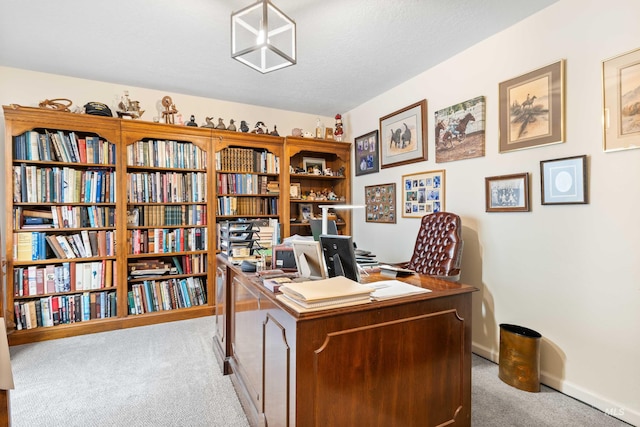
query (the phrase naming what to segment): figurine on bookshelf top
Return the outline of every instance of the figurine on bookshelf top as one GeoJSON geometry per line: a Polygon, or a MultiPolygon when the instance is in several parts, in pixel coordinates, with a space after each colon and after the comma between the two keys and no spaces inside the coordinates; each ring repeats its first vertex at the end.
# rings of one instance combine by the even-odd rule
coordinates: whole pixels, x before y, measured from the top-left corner
{"type": "Polygon", "coordinates": [[[215,128],[219,130],[226,130],[227,128],[224,123],[223,120],[223,118],[218,118],[218,123],[215,128]]]}
{"type": "Polygon", "coordinates": [[[186,126],[196,127],[198,126],[196,122],[195,117],[196,116],[192,115],[191,114],[189,122],[186,123],[186,126]]]}
{"type": "Polygon", "coordinates": [[[259,134],[268,134],[268,129],[264,123],[263,121],[258,121],[256,124],[252,133],[259,134]]]}
{"type": "Polygon", "coordinates": [[[128,118],[135,119],[140,118],[145,111],[141,109],[139,101],[133,101],[129,99],[129,95],[128,91],[124,91],[124,93],[120,100],[118,104],[118,108],[116,111],[119,118],[128,118]]]}
{"type": "Polygon", "coordinates": [[[270,135],[275,136],[279,136],[279,134],[277,130],[277,126],[275,125],[274,124],[274,128],[272,132],[270,132],[270,135]]]}
{"type": "Polygon", "coordinates": [[[242,120],[241,123],[240,127],[240,131],[246,133],[250,130],[249,129],[247,122],[244,120],[242,120]]]}
{"type": "Polygon", "coordinates": [[[227,125],[227,130],[232,131],[236,131],[237,129],[235,125],[235,121],[234,119],[230,119],[230,123],[228,127],[227,125]]]}
{"type": "Polygon", "coordinates": [[[213,117],[205,117],[205,124],[201,126],[204,128],[214,128],[215,126],[213,122],[213,117]]]}
{"type": "Polygon", "coordinates": [[[341,114],[336,114],[335,119],[336,120],[335,127],[334,136],[337,142],[338,141],[342,141],[343,132],[343,127],[341,114]]]}
{"type": "Polygon", "coordinates": [[[178,112],[178,111],[170,96],[164,96],[161,102],[165,109],[162,113],[164,119],[166,124],[174,124],[174,117],[178,112]]]}

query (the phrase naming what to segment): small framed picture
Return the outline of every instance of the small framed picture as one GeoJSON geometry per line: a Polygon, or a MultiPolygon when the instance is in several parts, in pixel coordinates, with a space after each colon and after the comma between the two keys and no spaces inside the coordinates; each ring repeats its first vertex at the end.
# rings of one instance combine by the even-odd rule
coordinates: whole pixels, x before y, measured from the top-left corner
{"type": "Polygon", "coordinates": [[[515,174],[489,177],[485,177],[485,188],[486,212],[526,212],[530,210],[529,197],[529,177],[528,173],[515,174]]]}
{"type": "Polygon", "coordinates": [[[323,158],[319,158],[303,157],[303,167],[305,171],[309,174],[321,175],[326,168],[326,160],[323,158]]]}
{"type": "Polygon", "coordinates": [[[328,140],[334,140],[334,135],[333,128],[330,127],[326,127],[325,130],[325,134],[324,138],[328,140]]]}
{"type": "Polygon", "coordinates": [[[299,183],[291,183],[290,186],[290,199],[300,199],[301,197],[301,184],[299,183]]]}
{"type": "Polygon", "coordinates": [[[603,142],[605,152],[640,148],[640,127],[638,123],[638,115],[640,111],[640,48],[604,61],[602,67],[604,103],[603,118],[604,131],[603,142]]]}
{"type": "Polygon", "coordinates": [[[355,138],[355,149],[356,157],[355,161],[356,169],[356,176],[379,172],[379,153],[378,130],[375,130],[364,135],[355,138]]]}
{"type": "Polygon", "coordinates": [[[402,176],[403,194],[403,199],[402,216],[407,217],[420,218],[425,215],[445,210],[445,170],[430,171],[406,175],[402,176]]]}
{"type": "Polygon", "coordinates": [[[366,220],[366,222],[389,223],[396,224],[396,184],[392,183],[368,186],[365,186],[366,220]]]}
{"type": "Polygon", "coordinates": [[[301,203],[299,206],[299,211],[300,215],[299,216],[302,222],[308,222],[309,220],[314,218],[313,211],[313,204],[309,203],[301,203]]]}
{"type": "Polygon", "coordinates": [[[540,162],[541,174],[541,203],[544,205],[559,204],[584,204],[588,203],[587,181],[587,160],[586,155],[577,156],[543,161],[540,162]]]}

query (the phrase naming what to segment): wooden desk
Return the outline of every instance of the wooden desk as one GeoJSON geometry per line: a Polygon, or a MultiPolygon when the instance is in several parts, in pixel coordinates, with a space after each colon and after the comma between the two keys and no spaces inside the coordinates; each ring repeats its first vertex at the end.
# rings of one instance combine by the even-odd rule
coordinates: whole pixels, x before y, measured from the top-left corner
{"type": "MultiPolygon", "coordinates": [[[[217,260],[218,269],[217,292],[220,311],[216,314],[215,349],[224,373],[229,374],[251,425],[257,426],[340,427],[348,426],[421,427],[441,425],[470,426],[471,405],[471,293],[477,289],[467,285],[416,275],[401,280],[433,290],[428,293],[349,307],[299,314],[277,300],[274,294],[262,286],[254,274],[243,272],[220,255],[217,260]]],[[[378,274],[363,278],[363,283],[388,279],[378,274]]]]}

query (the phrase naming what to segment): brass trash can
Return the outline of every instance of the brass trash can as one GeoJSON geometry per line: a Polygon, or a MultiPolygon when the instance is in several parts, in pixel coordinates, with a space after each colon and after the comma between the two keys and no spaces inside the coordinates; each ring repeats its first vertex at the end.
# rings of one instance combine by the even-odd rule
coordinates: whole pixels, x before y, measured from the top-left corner
{"type": "Polygon", "coordinates": [[[534,392],[540,392],[540,342],[541,334],[531,329],[511,324],[500,324],[499,376],[502,381],[512,386],[525,391],[534,392]]]}

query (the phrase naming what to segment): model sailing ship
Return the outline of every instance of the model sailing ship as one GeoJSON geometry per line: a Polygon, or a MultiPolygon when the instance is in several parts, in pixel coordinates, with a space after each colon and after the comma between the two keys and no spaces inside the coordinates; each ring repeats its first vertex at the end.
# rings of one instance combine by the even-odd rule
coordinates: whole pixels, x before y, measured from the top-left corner
{"type": "Polygon", "coordinates": [[[136,119],[141,117],[145,111],[140,108],[139,101],[130,101],[128,91],[124,91],[124,95],[118,105],[117,114],[119,118],[127,118],[136,119]]]}

